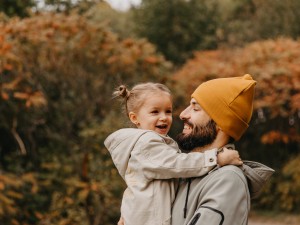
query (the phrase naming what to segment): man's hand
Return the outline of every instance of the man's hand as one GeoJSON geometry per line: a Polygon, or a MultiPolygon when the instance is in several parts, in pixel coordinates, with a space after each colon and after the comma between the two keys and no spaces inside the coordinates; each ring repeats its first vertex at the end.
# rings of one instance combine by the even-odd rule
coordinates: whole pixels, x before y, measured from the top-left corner
{"type": "Polygon", "coordinates": [[[217,162],[220,166],[231,165],[235,165],[239,166],[243,164],[243,163],[239,155],[238,151],[234,150],[231,150],[224,147],[221,151],[218,152],[217,157],[217,162]]]}
{"type": "Polygon", "coordinates": [[[123,217],[121,216],[117,224],[118,225],[125,225],[124,222],[123,217]]]}

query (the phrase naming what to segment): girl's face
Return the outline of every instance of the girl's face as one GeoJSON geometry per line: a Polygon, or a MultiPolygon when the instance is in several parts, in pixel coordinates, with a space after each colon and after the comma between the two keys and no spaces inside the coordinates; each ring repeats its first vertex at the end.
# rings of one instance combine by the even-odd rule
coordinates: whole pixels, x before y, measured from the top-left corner
{"type": "Polygon", "coordinates": [[[129,116],[132,122],[136,124],[137,127],[141,129],[152,130],[162,135],[166,135],[170,129],[172,122],[172,102],[170,94],[166,93],[162,91],[163,92],[153,93],[145,96],[145,100],[143,104],[137,113],[129,112],[129,116]]]}

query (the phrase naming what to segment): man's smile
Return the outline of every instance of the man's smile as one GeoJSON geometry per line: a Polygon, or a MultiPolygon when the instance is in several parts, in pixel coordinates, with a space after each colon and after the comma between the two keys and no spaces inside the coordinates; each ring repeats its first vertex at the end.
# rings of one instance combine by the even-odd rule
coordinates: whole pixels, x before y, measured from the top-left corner
{"type": "Polygon", "coordinates": [[[186,122],[184,124],[183,133],[186,134],[190,134],[192,131],[192,127],[193,129],[192,125],[186,122]]]}

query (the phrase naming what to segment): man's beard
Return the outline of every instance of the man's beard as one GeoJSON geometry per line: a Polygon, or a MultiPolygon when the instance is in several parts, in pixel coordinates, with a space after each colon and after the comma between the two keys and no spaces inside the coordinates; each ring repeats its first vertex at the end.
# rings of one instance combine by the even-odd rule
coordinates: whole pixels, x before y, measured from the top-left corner
{"type": "MultiPolygon", "coordinates": [[[[216,123],[212,120],[210,120],[206,125],[202,125],[202,126],[197,125],[193,126],[193,129],[191,133],[187,134],[181,133],[177,135],[176,140],[182,152],[188,153],[192,151],[194,149],[198,147],[203,147],[212,143],[216,138],[217,134],[216,123]]],[[[186,121],[186,123],[191,126],[194,124],[191,124],[186,121]]]]}

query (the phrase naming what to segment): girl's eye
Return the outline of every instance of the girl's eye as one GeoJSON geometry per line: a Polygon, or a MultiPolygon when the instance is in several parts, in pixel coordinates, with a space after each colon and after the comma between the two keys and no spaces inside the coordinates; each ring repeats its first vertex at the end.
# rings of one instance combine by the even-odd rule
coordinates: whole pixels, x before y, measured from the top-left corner
{"type": "Polygon", "coordinates": [[[157,112],[159,111],[155,110],[150,112],[153,114],[159,113],[157,112]]]}
{"type": "Polygon", "coordinates": [[[172,112],[172,110],[167,110],[166,113],[171,114],[172,112]]]}

